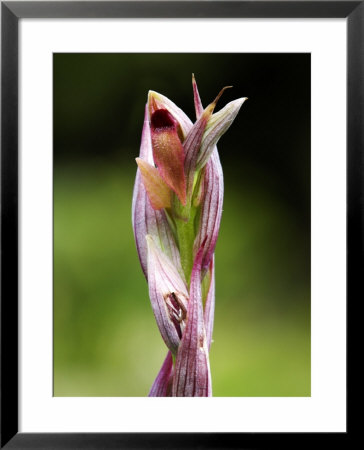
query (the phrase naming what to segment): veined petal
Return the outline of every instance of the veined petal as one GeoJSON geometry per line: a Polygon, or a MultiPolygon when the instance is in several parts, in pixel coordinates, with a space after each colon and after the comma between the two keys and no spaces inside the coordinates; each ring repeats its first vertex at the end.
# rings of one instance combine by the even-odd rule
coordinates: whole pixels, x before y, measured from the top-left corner
{"type": "Polygon", "coordinates": [[[173,360],[171,352],[169,351],[157,376],[154,382],[148,395],[150,397],[163,397],[170,396],[171,386],[172,388],[173,366],[173,360]]]}
{"type": "Polygon", "coordinates": [[[205,110],[193,126],[188,134],[183,146],[186,157],[184,163],[184,171],[186,175],[187,181],[187,187],[188,195],[190,195],[192,190],[195,171],[196,164],[199,150],[204,132],[209,119],[211,115],[208,110],[205,110]]]}
{"type": "Polygon", "coordinates": [[[227,104],[224,108],[211,116],[206,127],[199,152],[196,165],[197,170],[202,168],[207,162],[212,152],[220,137],[225,133],[232,123],[239,111],[242,105],[247,98],[241,98],[227,104]]]}
{"type": "Polygon", "coordinates": [[[194,74],[192,74],[192,81],[194,98],[194,102],[196,118],[197,119],[200,117],[204,109],[201,101],[198,89],[194,74]]]}
{"type": "Polygon", "coordinates": [[[135,158],[142,176],[143,183],[146,190],[153,209],[157,210],[170,207],[171,205],[171,190],[160,175],[158,170],[153,166],[147,162],[140,158],[135,158]]]}
{"type": "Polygon", "coordinates": [[[154,161],[161,176],[169,187],[175,191],[182,204],[186,205],[186,183],[184,169],[184,164],[185,154],[182,144],[178,135],[177,122],[167,109],[159,109],[154,111],[151,117],[151,135],[154,161]]]}
{"type": "Polygon", "coordinates": [[[180,130],[179,134],[181,134],[180,139],[184,140],[187,134],[192,127],[192,122],[184,112],[174,103],[165,96],[154,91],[149,91],[148,95],[149,115],[150,118],[155,110],[160,109],[167,109],[176,120],[179,124],[180,130]]]}
{"type": "Polygon", "coordinates": [[[194,244],[195,255],[204,242],[202,265],[202,276],[206,273],[215,249],[219,231],[222,213],[223,201],[223,176],[222,169],[218,153],[216,147],[206,165],[204,179],[204,195],[201,207],[200,220],[198,228],[198,232],[194,244]]]}
{"type": "Polygon", "coordinates": [[[155,242],[152,236],[148,235],[146,237],[148,248],[148,278],[149,294],[156,321],[163,339],[172,353],[176,354],[180,341],[182,335],[187,308],[188,298],[188,294],[184,280],[181,277],[177,269],[170,260],[161,250],[155,242]]]}
{"type": "MultiPolygon", "coordinates": [[[[204,275],[212,259],[218,235],[221,220],[223,201],[223,191],[224,187],[223,180],[223,173],[216,145],[211,157],[208,161],[205,170],[203,191],[204,193],[204,201],[201,207],[200,222],[198,229],[199,230],[194,243],[194,253],[195,255],[204,242],[204,252],[202,262],[202,275],[204,275]]],[[[203,111],[203,106],[199,94],[195,78],[193,75],[193,87],[196,116],[198,119],[203,111]]]]}
{"type": "Polygon", "coordinates": [[[147,246],[145,236],[149,234],[155,237],[160,247],[169,258],[170,258],[182,277],[184,277],[184,273],[181,266],[180,255],[172,232],[169,225],[165,212],[162,210],[154,210],[151,205],[145,189],[141,181],[141,179],[138,184],[138,178],[140,179],[140,174],[138,169],[135,189],[134,190],[136,199],[134,203],[133,214],[133,228],[135,240],[139,258],[144,275],[147,279],[147,246]]]}
{"type": "MultiPolygon", "coordinates": [[[[209,274],[210,282],[207,293],[204,309],[204,318],[207,342],[208,348],[210,349],[212,338],[214,318],[215,302],[215,278],[214,255],[213,252],[209,265],[209,274]]],[[[219,207],[219,215],[221,220],[223,193],[223,173],[216,145],[215,147],[210,160],[208,161],[206,169],[209,170],[211,166],[214,172],[219,176],[219,191],[221,191],[221,195],[219,197],[219,203],[222,203],[219,207]]],[[[203,111],[203,107],[195,79],[193,75],[193,88],[196,117],[199,118],[203,111]]],[[[197,240],[202,243],[206,238],[205,233],[201,233],[197,240]]],[[[211,251],[211,249],[206,252],[205,249],[205,255],[211,251]]],[[[202,210],[206,211],[207,207],[202,210]]],[[[208,256],[204,259],[208,260],[208,256]]]]}
{"type": "Polygon", "coordinates": [[[150,125],[148,109],[148,104],[145,104],[144,117],[142,133],[140,149],[139,157],[143,159],[152,165],[154,163],[153,159],[153,155],[151,137],[150,125]]]}
{"type": "MultiPolygon", "coordinates": [[[[139,258],[144,275],[147,277],[147,246],[145,237],[148,233],[156,238],[160,247],[172,261],[174,265],[182,276],[184,276],[181,265],[179,251],[169,225],[165,212],[162,210],[158,211],[153,209],[142,181],[139,168],[137,171],[133,194],[132,209],[132,222],[134,235],[139,258]]],[[[153,164],[152,149],[150,133],[150,127],[147,108],[146,106],[140,151],[140,157],[152,164],[153,164]]]]}
{"type": "Polygon", "coordinates": [[[209,268],[209,274],[210,282],[204,308],[204,318],[206,334],[208,348],[210,349],[212,338],[214,318],[215,302],[215,283],[214,256],[213,256],[210,263],[209,268]]]}
{"type": "MultiPolygon", "coordinates": [[[[190,194],[192,189],[194,176],[197,162],[199,158],[202,141],[216,105],[219,99],[225,90],[231,86],[228,86],[223,88],[213,102],[206,107],[200,115],[198,119],[189,132],[183,145],[184,150],[186,155],[185,160],[185,172],[187,179],[187,185],[188,193],[190,194]]],[[[196,95],[198,95],[198,91],[194,91],[194,97],[196,103],[196,95]]],[[[200,102],[198,107],[202,106],[200,102]]]]}
{"type": "Polygon", "coordinates": [[[201,290],[201,262],[203,251],[201,247],[195,259],[191,277],[190,292],[190,298],[188,303],[187,318],[187,322],[178,351],[176,361],[172,389],[172,396],[197,397],[212,396],[209,356],[205,328],[202,305],[201,290]]]}

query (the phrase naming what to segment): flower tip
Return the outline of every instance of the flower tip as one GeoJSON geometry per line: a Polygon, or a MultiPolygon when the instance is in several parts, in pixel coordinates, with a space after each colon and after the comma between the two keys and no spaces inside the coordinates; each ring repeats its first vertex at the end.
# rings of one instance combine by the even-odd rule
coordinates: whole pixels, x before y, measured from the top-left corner
{"type": "MultiPolygon", "coordinates": [[[[231,111],[235,111],[236,114],[235,113],[234,118],[235,116],[245,102],[248,98],[246,97],[242,97],[232,101],[226,105],[227,110],[231,109],[231,111]]],[[[220,111],[219,112],[220,114],[220,111]]]]}
{"type": "Polygon", "coordinates": [[[147,102],[150,116],[157,110],[161,108],[160,107],[161,98],[160,94],[154,91],[150,90],[148,92],[148,98],[147,102]]]}
{"type": "Polygon", "coordinates": [[[148,92],[148,100],[152,98],[158,98],[159,96],[159,95],[156,91],[150,90],[148,92]]]}
{"type": "Polygon", "coordinates": [[[235,105],[233,106],[239,111],[241,107],[245,102],[245,101],[249,99],[246,97],[241,97],[243,98],[239,98],[231,102],[231,105],[235,105]]]}

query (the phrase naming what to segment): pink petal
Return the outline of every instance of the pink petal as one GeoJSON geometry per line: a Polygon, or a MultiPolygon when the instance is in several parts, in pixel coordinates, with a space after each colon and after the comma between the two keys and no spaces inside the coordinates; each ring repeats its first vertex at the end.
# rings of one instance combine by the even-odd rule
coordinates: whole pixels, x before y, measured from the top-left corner
{"type": "Polygon", "coordinates": [[[148,395],[150,397],[163,397],[170,396],[170,391],[172,383],[173,369],[173,360],[171,352],[169,351],[157,376],[154,382],[148,395]]]}
{"type": "Polygon", "coordinates": [[[187,309],[188,295],[185,283],[178,271],[171,261],[162,251],[158,246],[152,236],[148,235],[146,237],[148,248],[148,283],[150,300],[159,330],[164,341],[173,354],[176,354],[181,338],[183,325],[181,321],[185,319],[185,314],[187,309]]]}
{"type": "Polygon", "coordinates": [[[204,311],[204,318],[206,333],[207,343],[209,350],[211,345],[212,340],[213,326],[214,321],[215,299],[215,285],[214,256],[213,256],[210,263],[209,269],[210,283],[205,304],[204,311]]]}
{"type": "Polygon", "coordinates": [[[194,249],[195,255],[204,241],[204,246],[202,262],[203,275],[207,270],[214,252],[219,231],[221,219],[223,202],[223,175],[218,153],[216,147],[205,168],[204,183],[204,196],[201,209],[200,221],[197,234],[194,245],[194,249]]]}
{"type": "MultiPolygon", "coordinates": [[[[231,86],[224,87],[219,93],[215,100],[206,107],[200,115],[200,107],[202,107],[201,101],[200,101],[196,83],[193,77],[194,97],[196,112],[199,116],[192,128],[189,132],[183,145],[186,156],[185,161],[185,172],[187,179],[187,190],[189,195],[192,191],[193,182],[196,169],[198,170],[204,166],[201,165],[197,167],[198,162],[200,161],[200,155],[203,139],[206,139],[206,131],[214,110],[219,99],[225,90],[231,86]]],[[[210,156],[213,150],[213,147],[209,153],[206,150],[206,155],[208,154],[207,160],[210,156]]]]}
{"type": "MultiPolygon", "coordinates": [[[[203,273],[207,270],[214,252],[219,231],[221,219],[223,202],[223,191],[224,187],[223,180],[223,173],[216,145],[213,150],[212,155],[208,162],[205,170],[204,185],[204,201],[201,212],[200,221],[199,232],[196,238],[194,246],[195,255],[204,241],[204,254],[202,262],[203,273]]],[[[195,78],[193,76],[193,86],[196,115],[198,118],[203,111],[202,103],[199,94],[195,78]]]]}
{"type": "Polygon", "coordinates": [[[172,396],[197,397],[204,397],[212,395],[211,384],[211,379],[208,348],[206,337],[203,313],[201,293],[201,262],[203,250],[201,247],[195,259],[191,277],[190,294],[187,315],[187,322],[178,351],[176,361],[172,389],[172,396]]]}
{"type": "MultiPolygon", "coordinates": [[[[208,348],[210,349],[212,338],[214,318],[215,302],[215,278],[214,259],[214,255],[212,254],[209,265],[210,286],[209,286],[204,308],[204,318],[208,348]]],[[[221,205],[219,208],[219,221],[221,220],[223,193],[223,176],[222,169],[218,154],[217,148],[215,146],[211,159],[208,163],[207,170],[210,164],[213,168],[213,169],[221,178],[219,189],[222,190],[220,197],[219,195],[221,205]]],[[[199,118],[203,111],[203,106],[200,97],[196,81],[193,75],[193,88],[196,117],[199,118]]],[[[202,243],[206,238],[205,233],[201,233],[197,240],[202,243]]],[[[205,250],[205,254],[211,252],[211,248],[209,249],[205,250]]],[[[205,259],[209,259],[208,255],[205,259]]]]}
{"type": "Polygon", "coordinates": [[[192,190],[193,182],[195,173],[195,169],[198,156],[199,150],[206,127],[206,126],[211,115],[206,109],[205,111],[199,118],[195,123],[189,132],[183,145],[184,150],[185,154],[184,170],[187,178],[187,189],[189,195],[192,190]]]}
{"type": "MultiPolygon", "coordinates": [[[[171,260],[183,276],[183,271],[181,267],[179,251],[177,247],[164,210],[158,211],[153,209],[142,181],[139,168],[137,171],[133,194],[132,209],[132,222],[134,235],[139,258],[144,275],[147,277],[147,246],[145,238],[147,234],[158,236],[160,246],[171,260]]],[[[146,105],[140,152],[140,157],[151,164],[154,164],[152,153],[152,149],[148,111],[146,105]]]]}
{"type": "Polygon", "coordinates": [[[193,73],[192,77],[192,81],[194,97],[194,103],[196,116],[197,120],[201,115],[202,114],[204,109],[201,101],[197,85],[194,75],[193,73]]]}

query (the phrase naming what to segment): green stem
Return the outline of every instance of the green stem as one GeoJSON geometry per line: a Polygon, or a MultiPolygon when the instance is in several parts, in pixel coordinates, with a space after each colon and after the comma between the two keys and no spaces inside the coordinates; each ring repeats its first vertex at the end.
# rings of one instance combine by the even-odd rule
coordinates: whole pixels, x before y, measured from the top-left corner
{"type": "Polygon", "coordinates": [[[181,264],[188,284],[189,286],[193,263],[193,247],[195,236],[194,230],[193,217],[190,217],[188,221],[180,220],[180,218],[177,222],[177,233],[180,252],[181,260],[181,264]]]}

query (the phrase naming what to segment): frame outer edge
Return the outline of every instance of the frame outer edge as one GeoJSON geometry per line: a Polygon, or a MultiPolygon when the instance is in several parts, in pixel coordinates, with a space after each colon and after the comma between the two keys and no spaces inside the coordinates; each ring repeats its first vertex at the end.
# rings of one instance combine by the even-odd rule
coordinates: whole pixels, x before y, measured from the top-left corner
{"type": "Polygon", "coordinates": [[[361,1],[341,0],[282,0],[278,1],[272,0],[245,0],[239,1],[235,0],[190,0],[186,1],[174,0],[151,1],[139,0],[123,0],[119,1],[11,1],[5,2],[8,7],[17,17],[28,18],[234,18],[238,17],[255,18],[345,18],[355,7],[359,5],[361,1]]]}
{"type": "Polygon", "coordinates": [[[18,286],[18,19],[2,2],[1,7],[1,102],[1,264],[1,404],[1,447],[18,432],[18,286]]]}
{"type": "MultiPolygon", "coordinates": [[[[348,31],[347,36],[347,319],[349,316],[349,308],[353,308],[363,296],[364,250],[364,1],[349,15],[347,22],[348,31]]],[[[350,348],[350,336],[347,331],[347,394],[348,392],[348,383],[351,366],[349,362],[350,348]]],[[[347,430],[349,430],[349,420],[351,416],[347,408],[347,430]]],[[[347,329],[348,331],[348,318],[347,320],[347,329]]]]}
{"type": "MultiPolygon", "coordinates": [[[[0,448],[21,448],[112,448],[115,443],[122,448],[134,442],[133,448],[146,448],[151,442],[155,444],[173,444],[173,435],[148,434],[126,435],[109,433],[110,441],[104,433],[86,434],[42,434],[18,433],[18,355],[14,351],[18,345],[18,151],[18,18],[35,17],[97,17],[102,2],[95,2],[96,13],[91,1],[73,8],[72,2],[1,2],[1,177],[1,266],[1,363],[1,427],[0,448]]],[[[347,141],[347,170],[348,176],[347,199],[348,209],[347,218],[348,254],[347,273],[348,299],[355,300],[358,290],[362,293],[361,276],[364,270],[363,255],[364,181],[363,177],[364,159],[363,145],[364,141],[364,5],[362,0],[354,2],[334,2],[341,7],[335,10],[332,3],[325,16],[323,1],[314,6],[312,1],[306,15],[302,13],[305,2],[299,2],[299,13],[293,14],[287,3],[281,2],[279,17],[344,17],[348,16],[348,90],[347,95],[348,118],[347,141]]],[[[227,435],[223,434],[183,434],[180,440],[181,445],[199,442],[206,445],[213,438],[213,443],[218,444],[221,436],[224,448],[238,448],[233,443],[254,442],[249,433],[243,440],[241,433],[227,435]]],[[[140,13],[141,2],[124,17],[147,17],[148,13],[140,13]]],[[[267,14],[262,2],[262,12],[254,16],[248,7],[246,17],[278,17],[270,15],[271,5],[267,14]]],[[[150,2],[151,6],[158,3],[159,7],[152,13],[148,4],[149,17],[160,17],[162,2],[150,2]]],[[[105,5],[105,14],[98,17],[110,17],[110,9],[105,5]]],[[[237,9],[237,16],[244,16],[243,9],[237,9]]],[[[343,439],[343,434],[336,434],[335,439],[343,439]]],[[[256,435],[256,440],[261,442],[262,436],[256,435]]],[[[121,9],[125,12],[125,4],[121,9]]]]}

